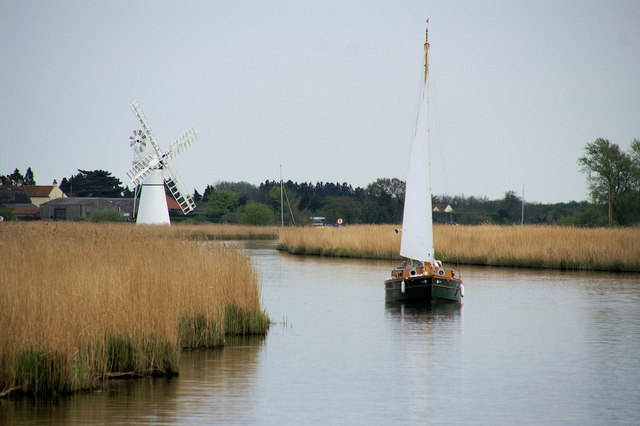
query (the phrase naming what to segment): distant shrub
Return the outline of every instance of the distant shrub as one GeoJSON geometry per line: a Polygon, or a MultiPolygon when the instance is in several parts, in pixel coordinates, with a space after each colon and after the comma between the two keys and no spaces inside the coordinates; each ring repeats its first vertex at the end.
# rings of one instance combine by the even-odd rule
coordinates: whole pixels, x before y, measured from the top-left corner
{"type": "Polygon", "coordinates": [[[127,219],[122,213],[114,209],[105,210],[92,213],[89,219],[90,221],[95,223],[102,222],[125,222],[127,219]]]}
{"type": "Polygon", "coordinates": [[[15,214],[11,209],[7,208],[0,208],[0,216],[1,216],[7,221],[16,221],[17,219],[15,214]]]}
{"type": "Polygon", "coordinates": [[[249,200],[245,205],[239,208],[236,215],[236,219],[240,224],[253,225],[270,225],[274,223],[274,214],[272,209],[268,205],[249,200]]]}

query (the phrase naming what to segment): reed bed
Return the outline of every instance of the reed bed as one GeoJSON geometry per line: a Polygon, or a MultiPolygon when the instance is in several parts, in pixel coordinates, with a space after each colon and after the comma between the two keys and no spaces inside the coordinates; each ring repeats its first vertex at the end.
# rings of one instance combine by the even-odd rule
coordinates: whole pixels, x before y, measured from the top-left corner
{"type": "MultiPolygon", "coordinates": [[[[640,228],[600,228],[594,229],[551,226],[458,226],[434,225],[435,252],[438,258],[449,263],[542,268],[640,272],[640,228]]],[[[401,236],[393,231],[398,226],[386,225],[365,225],[336,228],[286,228],[281,231],[279,248],[297,254],[393,259],[399,258],[401,236]]]]}
{"type": "Polygon", "coordinates": [[[233,247],[161,236],[172,235],[165,227],[135,226],[127,224],[51,223],[15,222],[0,225],[0,249],[2,253],[2,266],[0,270],[0,397],[19,392],[35,395],[52,395],[95,387],[108,377],[163,374],[177,374],[180,349],[222,345],[226,334],[265,334],[269,326],[269,320],[261,305],[260,287],[256,273],[249,258],[233,247]]]}
{"type": "Polygon", "coordinates": [[[269,239],[277,239],[279,234],[279,229],[272,226],[252,226],[248,225],[214,224],[210,223],[204,224],[183,224],[182,223],[169,227],[158,227],[155,233],[186,238],[202,240],[237,240],[256,239],[260,240],[269,239]]]}
{"type": "Polygon", "coordinates": [[[398,226],[386,225],[352,225],[343,227],[289,227],[281,229],[279,239],[279,248],[294,254],[316,255],[342,257],[374,258],[387,259],[399,259],[400,237],[393,231],[398,226]]]}

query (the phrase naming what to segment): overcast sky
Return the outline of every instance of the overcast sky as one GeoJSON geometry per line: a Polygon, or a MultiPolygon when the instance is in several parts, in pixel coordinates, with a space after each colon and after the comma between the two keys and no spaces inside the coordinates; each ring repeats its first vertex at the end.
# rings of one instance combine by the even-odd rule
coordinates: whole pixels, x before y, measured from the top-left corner
{"type": "Polygon", "coordinates": [[[259,182],[278,179],[281,163],[285,180],[346,182],[363,187],[381,177],[405,179],[416,109],[425,21],[429,17],[433,103],[432,126],[433,192],[438,194],[486,196],[496,200],[512,189],[530,201],[551,202],[587,199],[586,182],[577,165],[585,144],[603,136],[627,151],[631,140],[640,137],[640,0],[427,1],[324,0],[85,1],[26,1],[0,0],[0,175],[31,167],[39,185],[75,175],[78,169],[110,171],[125,184],[132,186],[125,174],[133,159],[127,138],[140,126],[128,104],[138,99],[163,149],[193,125],[199,132],[200,142],[179,155],[174,164],[187,189],[200,191],[219,180],[259,182]]]}

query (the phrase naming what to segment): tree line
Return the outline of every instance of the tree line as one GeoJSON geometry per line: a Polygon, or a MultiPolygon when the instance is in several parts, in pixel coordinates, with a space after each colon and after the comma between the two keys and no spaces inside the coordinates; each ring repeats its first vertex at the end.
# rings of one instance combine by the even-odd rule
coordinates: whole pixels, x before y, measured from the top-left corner
{"type": "MultiPolygon", "coordinates": [[[[308,224],[313,216],[324,216],[327,224],[335,224],[340,217],[345,224],[372,223],[401,223],[404,203],[405,182],[395,178],[380,178],[364,187],[354,187],[346,182],[283,182],[267,180],[257,185],[242,181],[236,182],[219,181],[206,186],[201,194],[196,190],[192,196],[198,207],[192,215],[172,217],[174,221],[185,220],[200,222],[255,224],[308,224]]],[[[640,223],[640,140],[634,140],[628,153],[606,139],[600,138],[584,147],[585,155],[577,160],[581,172],[586,174],[591,201],[546,204],[540,203],[524,203],[515,191],[507,191],[502,199],[490,200],[486,197],[437,195],[432,197],[433,206],[449,205],[454,209],[452,213],[434,212],[434,221],[441,223],[474,224],[490,223],[495,224],[554,224],[590,227],[613,225],[628,226],[640,223]]],[[[70,196],[116,198],[133,196],[133,192],[107,171],[101,170],[88,171],[79,169],[77,174],[61,180],[60,189],[70,196]]],[[[12,174],[0,177],[4,184],[35,184],[34,175],[30,168],[23,177],[17,168],[12,174]]]]}

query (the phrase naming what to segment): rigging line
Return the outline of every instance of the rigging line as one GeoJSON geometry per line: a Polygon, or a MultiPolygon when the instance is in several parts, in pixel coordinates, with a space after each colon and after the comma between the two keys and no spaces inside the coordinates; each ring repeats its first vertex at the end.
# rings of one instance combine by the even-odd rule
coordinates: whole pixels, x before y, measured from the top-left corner
{"type": "Polygon", "coordinates": [[[288,197],[286,190],[286,187],[284,187],[284,195],[286,199],[289,209],[294,226],[295,226],[295,218],[294,218],[290,203],[288,197]]]}
{"type": "Polygon", "coordinates": [[[449,193],[447,169],[445,160],[446,158],[444,151],[444,139],[442,133],[442,129],[440,125],[439,112],[439,107],[436,89],[436,84],[434,84],[434,73],[430,68],[430,95],[433,101],[433,119],[438,147],[440,155],[440,160],[445,189],[444,193],[447,194],[449,193]]]}
{"type": "Polygon", "coordinates": [[[416,69],[416,78],[413,80],[416,81],[416,88],[414,92],[416,96],[414,103],[413,126],[410,128],[414,130],[410,136],[411,145],[413,142],[417,128],[418,119],[422,102],[424,91],[426,88],[424,82],[424,64],[418,61],[416,69]]]}
{"type": "MultiPolygon", "coordinates": [[[[440,125],[438,100],[436,90],[436,84],[434,84],[434,77],[433,68],[430,66],[429,75],[431,84],[430,89],[430,94],[433,100],[433,112],[436,137],[440,154],[441,167],[443,175],[445,190],[446,195],[449,191],[447,170],[444,152],[444,139],[442,135],[442,129],[440,125]]],[[[454,227],[453,234],[454,247],[456,267],[460,278],[462,278],[462,272],[460,266],[460,260],[459,253],[457,249],[457,243],[458,239],[457,226],[454,222],[452,213],[450,213],[451,223],[452,221],[454,227]]],[[[432,55],[430,51],[428,55],[432,55]]]]}

